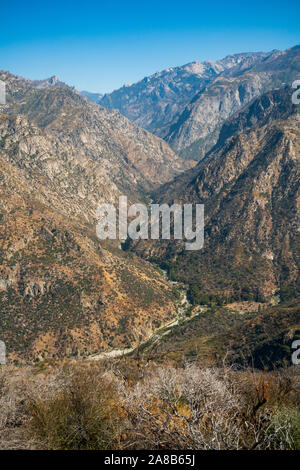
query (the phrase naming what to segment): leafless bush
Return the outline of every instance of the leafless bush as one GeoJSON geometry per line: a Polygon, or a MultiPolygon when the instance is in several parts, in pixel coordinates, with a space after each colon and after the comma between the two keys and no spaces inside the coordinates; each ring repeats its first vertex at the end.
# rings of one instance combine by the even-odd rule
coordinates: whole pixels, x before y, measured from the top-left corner
{"type": "Polygon", "coordinates": [[[24,440],[24,435],[22,426],[30,419],[27,411],[26,402],[27,389],[28,379],[26,371],[16,369],[12,367],[2,367],[0,369],[0,449],[11,449],[28,448],[33,447],[33,443],[29,440],[24,440]]]}
{"type": "Polygon", "coordinates": [[[0,367],[0,449],[36,448],[41,449],[239,449],[289,449],[300,445],[300,408],[299,377],[289,371],[271,374],[248,371],[235,371],[225,367],[221,369],[201,368],[194,364],[183,368],[149,365],[138,374],[139,365],[130,361],[129,373],[123,373],[127,365],[112,361],[111,363],[79,362],[58,364],[44,367],[0,367]]]}
{"type": "Polygon", "coordinates": [[[226,371],[207,369],[202,370],[194,366],[190,366],[180,370],[168,367],[161,368],[131,389],[125,386],[120,390],[124,408],[127,414],[127,426],[128,438],[126,443],[128,447],[146,449],[260,449],[283,449],[293,447],[288,417],[280,415],[276,408],[266,406],[265,396],[257,396],[256,402],[248,401],[246,395],[240,392],[236,380],[236,375],[226,371]]]}

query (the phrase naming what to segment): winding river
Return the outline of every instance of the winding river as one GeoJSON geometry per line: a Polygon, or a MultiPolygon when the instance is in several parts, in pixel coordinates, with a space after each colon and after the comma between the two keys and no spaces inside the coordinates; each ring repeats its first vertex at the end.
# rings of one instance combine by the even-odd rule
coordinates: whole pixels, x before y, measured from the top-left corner
{"type": "Polygon", "coordinates": [[[188,299],[187,292],[187,288],[182,285],[181,283],[169,280],[167,271],[161,270],[165,279],[179,290],[180,294],[180,298],[177,304],[177,314],[175,318],[157,329],[141,343],[137,346],[132,348],[116,349],[101,352],[101,353],[92,355],[87,357],[88,360],[100,360],[125,356],[132,353],[138,349],[141,348],[147,344],[155,344],[174,327],[181,323],[189,321],[197,315],[206,310],[205,307],[195,307],[191,310],[191,314],[187,317],[186,315],[187,311],[191,309],[192,306],[188,299]]]}

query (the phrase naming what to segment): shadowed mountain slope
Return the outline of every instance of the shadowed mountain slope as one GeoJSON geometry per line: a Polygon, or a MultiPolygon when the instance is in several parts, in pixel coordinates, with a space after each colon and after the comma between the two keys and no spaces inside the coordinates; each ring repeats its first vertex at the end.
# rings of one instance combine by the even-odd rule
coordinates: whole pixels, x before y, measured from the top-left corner
{"type": "Polygon", "coordinates": [[[159,202],[205,203],[205,241],[203,250],[187,252],[182,241],[137,243],[135,250],[141,255],[151,259],[156,259],[166,266],[174,279],[189,283],[192,300],[196,303],[206,303],[212,299],[227,302],[231,300],[268,300],[279,290],[283,297],[287,291],[293,297],[299,288],[299,166],[300,132],[298,107],[291,104],[291,92],[288,88],[269,93],[251,105],[225,124],[221,133],[222,139],[231,132],[240,131],[217,146],[195,167],[162,188],[156,194],[155,200],[159,202]]]}

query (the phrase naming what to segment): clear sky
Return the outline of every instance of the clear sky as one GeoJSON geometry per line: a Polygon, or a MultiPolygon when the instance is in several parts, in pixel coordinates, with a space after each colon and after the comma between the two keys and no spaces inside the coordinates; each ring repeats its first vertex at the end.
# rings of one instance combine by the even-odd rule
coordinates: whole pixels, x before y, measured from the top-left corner
{"type": "Polygon", "coordinates": [[[66,0],[21,1],[0,3],[0,68],[33,79],[42,79],[55,74],[62,80],[78,89],[96,92],[109,92],[127,83],[133,83],[148,75],[172,66],[181,65],[194,60],[220,59],[230,53],[288,48],[300,43],[300,0],[294,0],[224,0],[190,0],[108,1],[104,2],[88,0],[79,2],[66,0]]]}

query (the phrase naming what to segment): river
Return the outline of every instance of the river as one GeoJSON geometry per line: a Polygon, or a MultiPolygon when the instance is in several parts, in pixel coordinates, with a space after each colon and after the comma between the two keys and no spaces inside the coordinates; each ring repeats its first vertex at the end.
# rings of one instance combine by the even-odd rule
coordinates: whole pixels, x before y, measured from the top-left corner
{"type": "Polygon", "coordinates": [[[161,270],[165,278],[172,286],[176,286],[180,293],[180,298],[177,304],[177,314],[174,319],[161,326],[157,329],[141,343],[137,346],[132,348],[116,349],[101,352],[101,353],[88,356],[88,360],[101,360],[109,358],[115,358],[125,356],[132,353],[136,350],[148,344],[154,344],[158,342],[160,338],[169,333],[172,328],[180,323],[183,323],[189,321],[207,309],[204,307],[199,307],[199,306],[191,308],[192,306],[188,299],[188,295],[187,287],[178,282],[169,280],[166,270],[161,270]],[[188,310],[191,310],[190,314],[187,318],[186,314],[188,310]]]}

